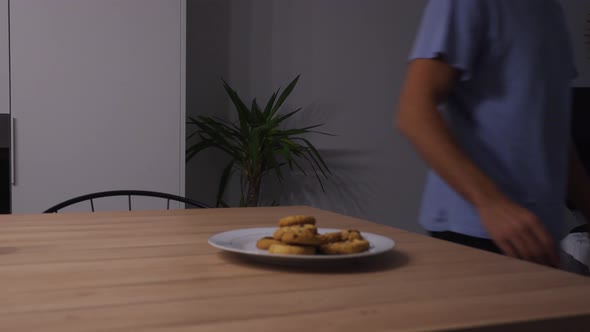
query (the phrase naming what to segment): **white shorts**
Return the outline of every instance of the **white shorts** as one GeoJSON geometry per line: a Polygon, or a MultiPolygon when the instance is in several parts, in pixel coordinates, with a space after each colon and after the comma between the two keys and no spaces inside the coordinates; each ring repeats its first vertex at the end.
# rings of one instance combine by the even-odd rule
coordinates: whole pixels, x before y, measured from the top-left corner
{"type": "Polygon", "coordinates": [[[590,240],[588,232],[577,232],[568,234],[561,242],[561,247],[562,251],[561,256],[561,268],[568,271],[590,276],[590,240]]]}

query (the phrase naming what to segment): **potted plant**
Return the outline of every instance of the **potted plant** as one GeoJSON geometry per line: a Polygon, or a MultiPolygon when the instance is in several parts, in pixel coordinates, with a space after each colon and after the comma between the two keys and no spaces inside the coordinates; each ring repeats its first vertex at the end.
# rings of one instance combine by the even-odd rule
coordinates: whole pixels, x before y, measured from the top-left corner
{"type": "Polygon", "coordinates": [[[222,118],[207,116],[188,117],[189,134],[187,140],[195,137],[199,138],[192,144],[187,144],[186,157],[187,162],[204,150],[212,148],[222,151],[230,157],[230,161],[224,169],[220,181],[216,201],[217,206],[228,207],[223,198],[228,181],[233,174],[238,172],[240,176],[240,187],[241,191],[240,206],[258,206],[259,202],[261,185],[263,177],[270,173],[274,173],[279,181],[283,181],[283,171],[286,165],[290,170],[296,168],[306,174],[301,162],[310,166],[320,185],[324,189],[320,175],[327,177],[330,171],[320,154],[311,142],[302,135],[310,133],[327,134],[313,130],[324,124],[317,124],[301,128],[285,128],[285,121],[299,112],[300,108],[285,114],[278,111],[298,82],[300,76],[297,76],[279,96],[280,89],[273,93],[264,108],[259,107],[255,97],[249,107],[243,102],[236,91],[223,80],[223,85],[238,115],[238,120],[234,122],[222,118]]]}

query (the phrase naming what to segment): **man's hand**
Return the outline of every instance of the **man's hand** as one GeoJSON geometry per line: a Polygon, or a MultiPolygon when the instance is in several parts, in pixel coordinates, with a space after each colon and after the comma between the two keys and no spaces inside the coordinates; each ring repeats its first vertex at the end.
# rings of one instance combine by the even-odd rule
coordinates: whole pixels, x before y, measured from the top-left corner
{"type": "Polygon", "coordinates": [[[502,198],[494,202],[488,203],[478,207],[478,211],[481,219],[485,227],[496,244],[506,255],[554,267],[559,266],[559,256],[557,248],[552,238],[540,221],[532,212],[504,198],[502,198]]]}
{"type": "Polygon", "coordinates": [[[558,266],[557,249],[548,233],[534,214],[510,201],[495,184],[460,148],[444,120],[437,110],[437,106],[445,101],[462,74],[441,59],[420,59],[411,62],[400,98],[399,110],[396,115],[396,126],[408,139],[428,164],[458,193],[476,207],[484,225],[495,243],[508,255],[541,263],[552,266],[558,266]]]}

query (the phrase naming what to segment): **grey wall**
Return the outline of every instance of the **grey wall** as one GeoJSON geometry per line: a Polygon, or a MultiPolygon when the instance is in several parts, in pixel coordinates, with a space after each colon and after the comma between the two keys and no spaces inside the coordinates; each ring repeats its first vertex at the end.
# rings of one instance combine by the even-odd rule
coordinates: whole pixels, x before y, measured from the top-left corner
{"type": "Polygon", "coordinates": [[[335,137],[314,136],[334,173],[323,194],[313,177],[306,177],[296,173],[283,191],[282,202],[308,204],[411,230],[420,230],[415,223],[424,174],[424,167],[403,139],[393,130],[392,117],[405,69],[405,62],[421,12],[424,1],[324,1],[277,2],[273,6],[273,28],[270,69],[274,84],[281,84],[298,73],[302,74],[301,86],[292,101],[293,107],[306,106],[306,112],[293,122],[300,125],[318,122],[326,122],[324,130],[339,135],[335,137]]]}
{"type": "Polygon", "coordinates": [[[590,33],[590,25],[587,21],[590,17],[590,0],[560,0],[568,22],[572,44],[574,51],[575,59],[578,72],[578,76],[574,83],[575,86],[590,86],[590,45],[586,45],[586,33],[590,33]]]}
{"type": "MultiPolygon", "coordinates": [[[[294,172],[284,185],[280,186],[271,178],[264,184],[266,199],[279,197],[282,205],[304,204],[327,209],[410,230],[421,231],[416,222],[426,167],[393,128],[392,118],[405,70],[405,62],[426,0],[389,1],[385,0],[188,0],[188,91],[187,110],[188,114],[221,113],[232,115],[218,81],[219,75],[224,75],[235,88],[247,98],[257,97],[265,101],[274,89],[285,85],[298,74],[303,75],[286,108],[306,107],[291,124],[301,126],[321,122],[327,123],[322,130],[339,135],[335,137],[311,136],[332,169],[333,176],[328,180],[324,194],[313,177],[294,172]]],[[[187,170],[187,192],[190,196],[212,203],[223,159],[203,156],[190,163],[187,170]]],[[[574,42],[579,61],[584,50],[580,24],[584,25],[585,13],[580,11],[589,1],[563,0],[571,28],[575,34],[574,42]]],[[[582,75],[577,84],[590,83],[589,71],[585,64],[579,68],[582,75]]],[[[234,202],[238,193],[233,191],[234,202]]]]}
{"type": "MultiPolygon", "coordinates": [[[[186,28],[187,38],[186,49],[187,53],[186,60],[186,108],[188,116],[207,115],[225,116],[227,112],[227,102],[221,84],[221,77],[227,77],[229,72],[228,66],[230,53],[229,48],[230,26],[231,28],[230,12],[231,8],[229,0],[187,0],[187,24],[186,28]]],[[[186,196],[211,205],[214,203],[218,180],[222,173],[221,169],[224,158],[219,153],[207,151],[196,159],[187,163],[186,170],[186,196]]],[[[188,127],[188,131],[193,129],[188,127]]]]}
{"type": "MultiPolygon", "coordinates": [[[[590,25],[587,21],[590,11],[590,0],[559,0],[562,5],[568,22],[575,59],[578,72],[578,76],[573,83],[574,86],[590,86],[590,45],[586,45],[586,33],[590,32],[590,25]]],[[[572,213],[566,210],[565,227],[566,231],[583,222],[580,217],[576,218],[572,213]]]]}
{"type": "MultiPolygon", "coordinates": [[[[326,122],[323,130],[339,136],[309,136],[325,158],[334,174],[326,182],[326,193],[322,191],[314,177],[294,172],[282,187],[272,177],[266,182],[264,195],[268,201],[279,196],[281,205],[306,204],[404,228],[419,230],[415,222],[425,171],[424,167],[403,139],[393,130],[392,117],[405,69],[405,60],[425,1],[349,0],[298,1],[246,0],[224,1],[188,0],[187,112],[191,115],[230,112],[218,79],[221,74],[247,99],[255,97],[265,101],[276,88],[283,87],[298,74],[302,75],[300,82],[284,109],[305,108],[291,123],[298,126],[326,122]]],[[[187,195],[212,203],[223,160],[202,156],[189,163],[187,170],[187,195]]]]}

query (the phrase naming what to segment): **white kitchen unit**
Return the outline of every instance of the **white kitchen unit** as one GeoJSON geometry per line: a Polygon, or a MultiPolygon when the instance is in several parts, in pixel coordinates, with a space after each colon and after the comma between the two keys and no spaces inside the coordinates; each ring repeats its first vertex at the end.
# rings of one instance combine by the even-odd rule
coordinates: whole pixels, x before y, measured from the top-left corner
{"type": "Polygon", "coordinates": [[[9,49],[8,0],[0,0],[0,213],[10,213],[11,207],[11,154],[12,134],[11,130],[12,122],[10,115],[10,93],[9,49]]]}
{"type": "Polygon", "coordinates": [[[10,73],[9,30],[9,23],[8,0],[0,0],[0,114],[10,114],[10,73]]]}
{"type": "MultiPolygon", "coordinates": [[[[14,182],[12,188],[12,213],[38,213],[61,201],[75,196],[103,190],[132,189],[150,190],[184,195],[184,138],[185,132],[184,85],[185,1],[177,0],[10,0],[8,5],[10,20],[10,71],[11,115],[15,119],[14,156],[14,182]]],[[[4,68],[0,62],[0,107],[4,106],[5,86],[1,83],[4,68]]],[[[147,202],[145,208],[160,208],[147,202]]],[[[0,45],[3,30],[0,26],[0,45]]],[[[5,56],[0,54],[1,63],[5,56]]]]}

